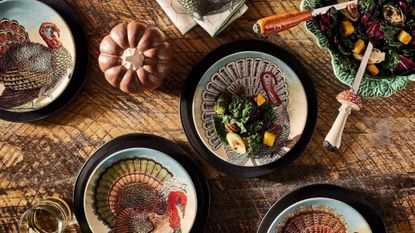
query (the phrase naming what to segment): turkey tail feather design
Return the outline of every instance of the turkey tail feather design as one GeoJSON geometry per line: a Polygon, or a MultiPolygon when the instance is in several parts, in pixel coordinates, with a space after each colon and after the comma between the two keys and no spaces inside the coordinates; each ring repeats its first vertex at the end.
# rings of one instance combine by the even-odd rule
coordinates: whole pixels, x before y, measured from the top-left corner
{"type": "Polygon", "coordinates": [[[139,204],[141,208],[145,209],[149,207],[160,210],[159,214],[162,214],[165,207],[165,203],[161,203],[162,196],[161,194],[165,183],[174,176],[172,174],[169,170],[153,160],[149,159],[127,159],[121,161],[114,165],[104,172],[98,181],[95,188],[95,209],[99,216],[101,216],[103,221],[112,227],[114,226],[115,218],[119,211],[136,203],[133,202],[140,200],[140,197],[136,196],[134,197],[135,201],[129,200],[127,193],[139,190],[149,195],[146,197],[142,197],[142,202],[135,204],[139,204]]]}
{"type": "Polygon", "coordinates": [[[140,233],[157,232],[158,229],[166,225],[176,232],[181,232],[181,218],[184,218],[187,202],[186,189],[188,188],[178,178],[173,175],[169,169],[153,159],[144,158],[129,158],[118,161],[104,171],[100,175],[93,188],[93,207],[97,216],[101,221],[112,229],[111,233],[123,233],[136,232],[140,233]]]}
{"type": "Polygon", "coordinates": [[[0,18],[0,60],[2,57],[7,51],[10,47],[16,44],[23,44],[29,42],[30,42],[29,36],[24,27],[20,25],[17,21],[4,18],[0,18]]]}
{"type": "Polygon", "coordinates": [[[40,90],[40,88],[33,89],[29,90],[25,90],[17,91],[7,88],[6,88],[0,97],[0,106],[3,108],[7,109],[25,104],[26,102],[27,104],[27,99],[34,99],[38,97],[40,90]]]}

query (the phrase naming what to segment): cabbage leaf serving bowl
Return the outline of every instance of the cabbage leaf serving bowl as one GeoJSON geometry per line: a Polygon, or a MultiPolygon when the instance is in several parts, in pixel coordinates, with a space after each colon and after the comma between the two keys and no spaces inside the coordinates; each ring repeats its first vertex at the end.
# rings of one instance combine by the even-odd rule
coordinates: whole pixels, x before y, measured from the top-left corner
{"type": "MultiPolygon", "coordinates": [[[[355,62],[349,57],[340,53],[340,52],[328,49],[331,42],[321,31],[317,19],[315,18],[306,22],[306,29],[313,34],[317,41],[320,47],[325,48],[329,50],[332,58],[331,60],[335,76],[343,83],[349,86],[351,86],[355,77],[359,64],[355,62]]],[[[415,81],[415,74],[407,75],[399,75],[381,76],[373,77],[367,74],[364,75],[358,94],[365,98],[382,97],[387,97],[400,90],[406,87],[409,81],[415,81]]],[[[311,9],[315,9],[323,6],[321,0],[303,0],[301,4],[301,10],[311,9]]]]}

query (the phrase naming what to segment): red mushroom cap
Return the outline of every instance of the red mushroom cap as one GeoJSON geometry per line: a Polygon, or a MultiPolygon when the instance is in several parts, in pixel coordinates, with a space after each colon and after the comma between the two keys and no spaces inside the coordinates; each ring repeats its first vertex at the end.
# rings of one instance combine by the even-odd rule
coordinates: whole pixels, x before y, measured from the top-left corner
{"type": "Polygon", "coordinates": [[[336,99],[342,104],[346,103],[350,103],[353,110],[359,111],[363,106],[363,103],[361,97],[360,97],[349,90],[341,92],[337,95],[336,99]]]}

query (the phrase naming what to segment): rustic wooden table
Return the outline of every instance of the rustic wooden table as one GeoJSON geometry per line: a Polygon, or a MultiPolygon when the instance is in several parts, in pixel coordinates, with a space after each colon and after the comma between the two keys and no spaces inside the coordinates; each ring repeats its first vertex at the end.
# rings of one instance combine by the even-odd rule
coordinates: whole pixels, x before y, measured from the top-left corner
{"type": "Polygon", "coordinates": [[[332,183],[347,187],[362,193],[381,214],[390,232],[415,233],[415,84],[387,99],[375,99],[366,102],[363,110],[352,114],[347,123],[341,150],[336,153],[327,153],[322,146],[322,142],[337,113],[338,104],[334,98],[337,93],[346,88],[333,77],[329,54],[318,47],[310,34],[301,26],[287,32],[266,39],[289,49],[302,60],[312,77],[318,94],[319,106],[317,127],[312,140],[302,156],[283,170],[258,179],[238,179],[222,174],[202,161],[189,144],[183,132],[179,116],[179,93],[188,73],[198,60],[220,44],[243,38],[256,38],[251,29],[253,22],[262,16],[298,9],[300,1],[255,0],[248,1],[249,9],[245,15],[234,23],[217,39],[212,39],[201,28],[197,28],[185,36],[181,35],[154,0],[68,0],[80,16],[88,35],[92,61],[87,84],[79,96],[67,109],[42,121],[26,124],[0,121],[0,232],[17,232],[17,223],[21,214],[35,202],[52,195],[59,195],[70,201],[76,176],[83,163],[97,148],[114,137],[129,133],[141,132],[159,135],[174,141],[191,153],[200,163],[210,182],[213,198],[210,215],[204,232],[255,232],[261,219],[274,202],[295,188],[314,183],[332,183]],[[100,41],[116,23],[137,19],[160,27],[165,31],[175,51],[175,68],[171,76],[160,89],[140,95],[127,95],[107,85],[97,65],[100,41]]]}

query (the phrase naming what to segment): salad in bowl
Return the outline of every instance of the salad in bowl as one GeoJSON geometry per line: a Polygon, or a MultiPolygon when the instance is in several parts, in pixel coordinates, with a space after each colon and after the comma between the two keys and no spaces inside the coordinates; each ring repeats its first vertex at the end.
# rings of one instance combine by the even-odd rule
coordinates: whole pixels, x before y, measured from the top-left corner
{"type": "MultiPolygon", "coordinates": [[[[364,52],[369,41],[373,43],[374,47],[370,57],[365,76],[360,87],[359,94],[366,98],[381,96],[386,97],[405,87],[410,80],[415,81],[415,0],[360,0],[358,4],[351,4],[345,9],[337,11],[334,7],[325,14],[315,17],[306,23],[307,28],[317,39],[319,45],[330,50],[332,57],[332,63],[336,77],[344,83],[350,86],[353,81],[364,52]]],[[[303,0],[301,9],[313,9],[347,1],[345,0],[303,0]]]]}

